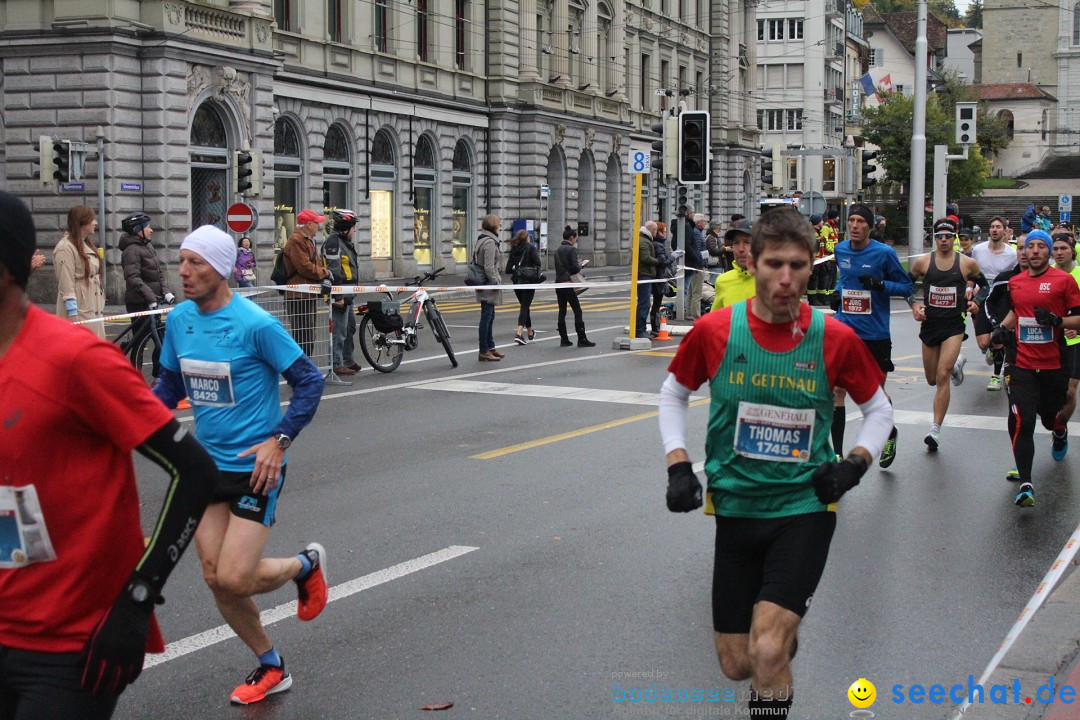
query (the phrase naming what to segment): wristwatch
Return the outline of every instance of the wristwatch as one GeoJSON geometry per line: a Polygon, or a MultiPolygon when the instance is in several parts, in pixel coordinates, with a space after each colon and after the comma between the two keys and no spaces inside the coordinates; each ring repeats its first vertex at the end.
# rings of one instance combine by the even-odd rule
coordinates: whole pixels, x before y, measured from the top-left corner
{"type": "Polygon", "coordinates": [[[136,576],[133,576],[126,587],[126,591],[131,600],[138,605],[148,605],[153,603],[156,593],[153,587],[146,581],[136,576]]]}
{"type": "Polygon", "coordinates": [[[290,447],[292,440],[291,438],[283,433],[278,433],[275,437],[276,442],[280,450],[286,450],[290,447]]]}

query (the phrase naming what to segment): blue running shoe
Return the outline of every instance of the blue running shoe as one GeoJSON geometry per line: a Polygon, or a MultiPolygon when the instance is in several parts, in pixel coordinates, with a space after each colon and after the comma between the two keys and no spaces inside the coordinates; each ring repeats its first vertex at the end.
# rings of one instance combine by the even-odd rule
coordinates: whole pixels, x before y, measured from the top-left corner
{"type": "Polygon", "coordinates": [[[1020,490],[1015,499],[1015,505],[1022,507],[1030,507],[1034,505],[1034,500],[1033,487],[1031,483],[1026,482],[1020,485],[1020,490]]]}
{"type": "Polygon", "coordinates": [[[1062,461],[1066,456],[1068,449],[1068,440],[1067,431],[1060,438],[1055,431],[1052,435],[1052,440],[1051,453],[1054,461],[1062,461]]]}
{"type": "Polygon", "coordinates": [[[1006,480],[1016,482],[1014,481],[1019,481],[1020,477],[1016,466],[1007,472],[1006,476],[1006,480]]]}

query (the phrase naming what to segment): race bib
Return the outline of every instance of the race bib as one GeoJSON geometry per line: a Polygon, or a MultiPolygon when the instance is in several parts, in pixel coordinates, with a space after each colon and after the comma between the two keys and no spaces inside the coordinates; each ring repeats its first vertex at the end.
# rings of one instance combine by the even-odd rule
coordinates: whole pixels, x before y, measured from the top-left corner
{"type": "Polygon", "coordinates": [[[1019,342],[1029,344],[1043,344],[1053,342],[1053,328],[1039,325],[1033,317],[1019,317],[1018,338],[1019,342]]]}
{"type": "Polygon", "coordinates": [[[863,314],[868,315],[872,313],[872,309],[871,292],[867,290],[855,290],[843,289],[841,295],[843,312],[847,314],[863,314]]]}
{"type": "Polygon", "coordinates": [[[737,453],[748,458],[788,462],[805,462],[809,460],[811,442],[816,413],[811,409],[796,409],[739,401],[734,447],[737,453]]]}
{"type": "Polygon", "coordinates": [[[957,307],[957,286],[942,287],[930,285],[927,299],[929,307],[939,308],[954,309],[957,307]]]}
{"type": "Polygon", "coordinates": [[[35,486],[28,485],[20,487],[4,486],[0,487],[0,568],[18,568],[37,562],[47,562],[57,559],[47,530],[35,486]]]}
{"type": "Polygon", "coordinates": [[[227,407],[235,404],[231,379],[231,364],[227,362],[202,361],[180,358],[180,366],[187,397],[193,405],[199,405],[217,407],[227,407]]]}

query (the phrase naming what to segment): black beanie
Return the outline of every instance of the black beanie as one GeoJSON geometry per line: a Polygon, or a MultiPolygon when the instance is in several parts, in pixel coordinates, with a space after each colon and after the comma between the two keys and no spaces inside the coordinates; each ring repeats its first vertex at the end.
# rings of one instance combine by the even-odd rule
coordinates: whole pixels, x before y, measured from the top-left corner
{"type": "Polygon", "coordinates": [[[0,190],[0,263],[12,276],[16,284],[25,290],[30,273],[31,262],[36,246],[36,233],[31,214],[25,204],[19,198],[0,190]]]}
{"type": "Polygon", "coordinates": [[[874,212],[865,204],[858,203],[853,205],[852,205],[849,211],[849,216],[858,216],[863,218],[869,226],[874,227],[874,212]]]}

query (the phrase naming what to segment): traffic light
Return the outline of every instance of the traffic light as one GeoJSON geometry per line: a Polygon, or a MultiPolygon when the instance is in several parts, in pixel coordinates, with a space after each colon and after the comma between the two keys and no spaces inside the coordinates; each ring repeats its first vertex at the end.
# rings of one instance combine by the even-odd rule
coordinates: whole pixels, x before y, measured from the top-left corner
{"type": "Polygon", "coordinates": [[[710,117],[707,111],[684,111],[678,117],[678,179],[681,184],[708,184],[710,171],[709,135],[710,129],[710,117]]]}
{"type": "Polygon", "coordinates": [[[779,187],[781,178],[777,178],[777,173],[781,171],[782,159],[780,146],[764,147],[760,151],[763,157],[762,162],[761,178],[763,188],[768,189],[779,187]]]}
{"type": "Polygon", "coordinates": [[[976,143],[976,119],[977,103],[971,102],[957,102],[955,107],[956,117],[956,143],[962,145],[971,145],[976,143]]]}
{"type": "Polygon", "coordinates": [[[253,186],[252,181],[253,171],[252,167],[253,157],[250,151],[246,151],[236,150],[234,154],[233,177],[233,185],[234,193],[243,195],[247,195],[253,186]]]}
{"type": "Polygon", "coordinates": [[[660,155],[662,162],[663,177],[671,177],[677,174],[677,156],[675,148],[678,132],[677,118],[666,114],[660,121],[651,125],[651,129],[663,138],[652,143],[652,150],[660,155]]]}
{"type": "Polygon", "coordinates": [[[55,183],[64,184],[71,182],[71,162],[70,143],[67,141],[60,140],[58,141],[52,141],[52,162],[53,168],[52,177],[55,183]]]}
{"type": "Polygon", "coordinates": [[[233,175],[233,192],[246,196],[255,196],[260,195],[262,183],[262,155],[260,150],[239,150],[234,152],[233,175]]]}
{"type": "Polygon", "coordinates": [[[677,186],[676,202],[675,207],[676,213],[685,211],[686,208],[689,204],[689,189],[685,184],[677,186]]]}
{"type": "Polygon", "coordinates": [[[875,151],[868,151],[861,148],[856,148],[856,164],[858,168],[858,177],[859,177],[857,189],[861,189],[868,188],[876,184],[877,180],[872,176],[878,168],[870,162],[879,154],[875,151]]]}
{"type": "Polygon", "coordinates": [[[44,186],[50,187],[55,185],[56,179],[52,176],[55,171],[54,160],[54,142],[49,136],[39,136],[39,154],[38,158],[39,168],[39,178],[44,186]]]}

